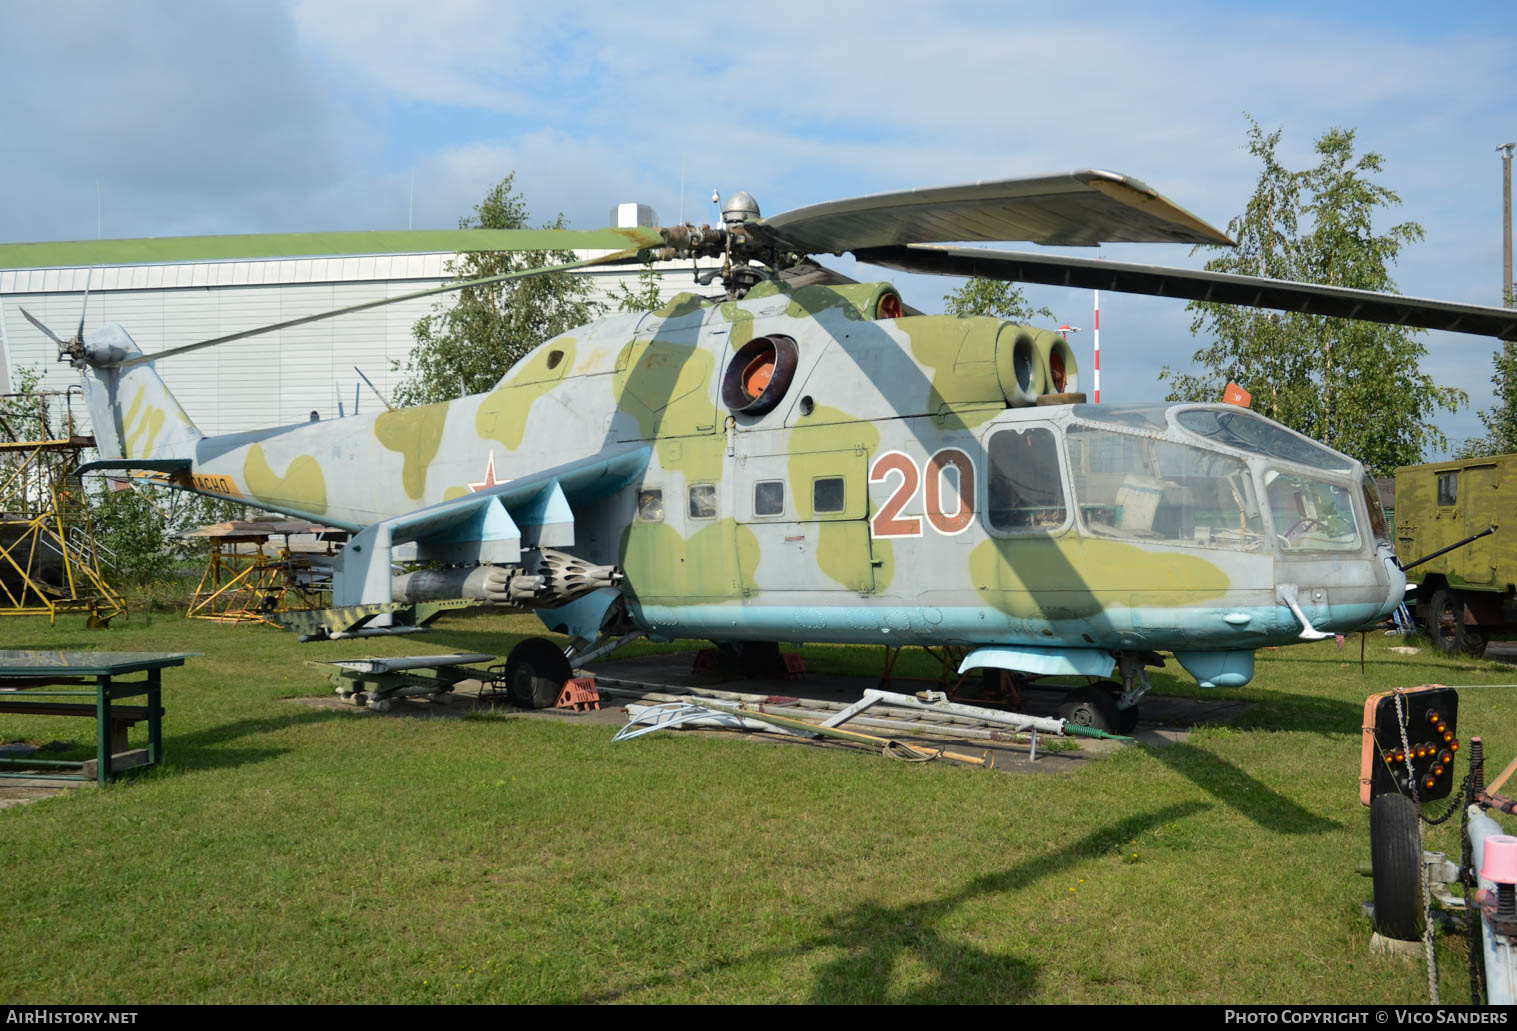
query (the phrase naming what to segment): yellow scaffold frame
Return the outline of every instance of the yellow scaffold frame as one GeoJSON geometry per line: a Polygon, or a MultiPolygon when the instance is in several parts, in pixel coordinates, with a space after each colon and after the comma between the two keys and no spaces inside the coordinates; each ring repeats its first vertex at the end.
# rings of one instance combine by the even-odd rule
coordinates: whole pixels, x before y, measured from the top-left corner
{"type": "Polygon", "coordinates": [[[66,438],[26,441],[0,441],[0,457],[12,456],[0,469],[0,583],[0,615],[48,615],[51,625],[60,613],[89,612],[89,626],[103,626],[126,610],[125,600],[107,584],[99,564],[89,512],[83,500],[83,485],[69,479],[84,448],[93,446],[92,437],[71,436],[66,438]],[[60,557],[62,572],[59,584],[50,583],[43,575],[49,552],[60,557]]]}

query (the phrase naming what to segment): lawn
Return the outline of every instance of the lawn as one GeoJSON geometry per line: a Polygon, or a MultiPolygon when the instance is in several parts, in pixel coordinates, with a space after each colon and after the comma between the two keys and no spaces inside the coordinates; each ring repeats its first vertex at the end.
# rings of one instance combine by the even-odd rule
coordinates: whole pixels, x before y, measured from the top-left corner
{"type": "MultiPolygon", "coordinates": [[[[612,745],[610,727],[535,718],[418,719],[344,712],[291,701],[331,690],[306,659],[474,650],[503,654],[536,620],[480,614],[453,615],[430,637],[306,644],[271,628],[193,623],[172,615],[134,615],[105,632],[23,618],[3,622],[4,646],[203,652],[165,677],[167,766],[131,781],[0,811],[4,911],[14,948],[0,972],[0,998],[10,1003],[443,1002],[646,1002],[1417,1003],[1428,999],[1423,966],[1369,955],[1370,927],[1358,908],[1371,886],[1354,868],[1368,853],[1367,817],[1356,796],[1362,700],[1375,691],[1430,682],[1462,685],[1459,737],[1485,736],[1493,775],[1517,752],[1517,687],[1517,669],[1497,662],[1390,653],[1394,640],[1371,634],[1362,675],[1356,639],[1261,652],[1254,684],[1220,694],[1254,703],[1231,725],[1200,728],[1181,745],[1127,748],[1066,775],[1032,775],[892,762],[862,751],[665,733],[612,745]]],[[[0,741],[92,740],[90,721],[0,716],[0,741]]],[[[1440,940],[1443,1000],[1468,1000],[1463,938],[1440,940]]],[[[807,647],[812,668],[877,668],[879,652],[807,647]]],[[[1156,682],[1163,693],[1206,695],[1172,665],[1156,682]]],[[[1458,854],[1457,819],[1431,833],[1428,846],[1458,854]]]]}

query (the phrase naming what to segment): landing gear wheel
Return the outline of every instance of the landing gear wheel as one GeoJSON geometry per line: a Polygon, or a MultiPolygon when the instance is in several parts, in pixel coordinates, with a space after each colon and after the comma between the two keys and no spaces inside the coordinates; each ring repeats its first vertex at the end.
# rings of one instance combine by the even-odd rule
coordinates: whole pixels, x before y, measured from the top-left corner
{"type": "Polygon", "coordinates": [[[724,658],[730,661],[747,676],[760,679],[776,679],[785,677],[785,668],[779,642],[738,641],[734,642],[718,642],[718,649],[724,658]]]}
{"type": "Polygon", "coordinates": [[[1432,597],[1426,622],[1426,631],[1431,642],[1441,651],[1448,653],[1463,653],[1478,656],[1483,654],[1485,646],[1485,635],[1476,628],[1466,625],[1464,617],[1465,605],[1459,593],[1446,588],[1439,588],[1432,597]]]}
{"type": "Polygon", "coordinates": [[[1116,734],[1129,735],[1136,729],[1140,718],[1138,706],[1135,705],[1124,710],[1119,709],[1116,734]]]}
{"type": "Polygon", "coordinates": [[[529,638],[516,645],[508,655],[503,677],[510,702],[523,708],[549,708],[555,703],[562,692],[565,682],[574,675],[568,661],[554,643],[544,638],[529,638]]]}
{"type": "MultiPolygon", "coordinates": [[[[1138,705],[1135,704],[1125,709],[1118,708],[1118,714],[1115,733],[1129,735],[1135,730],[1140,718],[1138,705]]],[[[1096,685],[1106,691],[1114,703],[1118,703],[1124,692],[1120,684],[1110,681],[1106,681],[1096,685]]]]}
{"type": "Polygon", "coordinates": [[[1418,808],[1412,800],[1398,793],[1378,796],[1372,800],[1370,810],[1370,830],[1374,900],[1374,923],[1377,931],[1385,937],[1408,941],[1421,939],[1424,927],[1420,877],[1421,857],[1418,808]]]}
{"type": "Polygon", "coordinates": [[[1111,694],[1100,686],[1088,686],[1069,691],[1058,711],[1060,717],[1073,724],[1112,733],[1122,733],[1118,728],[1122,717],[1111,694]]]}

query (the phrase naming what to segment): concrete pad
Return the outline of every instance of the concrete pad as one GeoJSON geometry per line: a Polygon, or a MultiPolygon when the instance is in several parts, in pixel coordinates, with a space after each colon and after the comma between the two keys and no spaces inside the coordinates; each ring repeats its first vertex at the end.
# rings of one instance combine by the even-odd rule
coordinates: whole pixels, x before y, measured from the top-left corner
{"type": "MultiPolygon", "coordinates": [[[[436,702],[421,698],[395,698],[389,713],[378,713],[342,700],[333,691],[297,702],[367,718],[406,717],[462,718],[471,714],[488,713],[620,727],[627,721],[622,707],[650,692],[667,695],[743,696],[743,700],[772,706],[847,705],[860,700],[865,689],[882,686],[878,677],[808,673],[794,679],[777,680],[752,677],[730,669],[695,672],[695,652],[687,651],[623,658],[609,657],[586,666],[601,689],[601,710],[584,711],[520,709],[502,695],[482,691],[479,681],[463,681],[436,702]]],[[[1039,735],[1036,759],[1029,760],[1030,746],[1025,740],[991,740],[917,731],[909,735],[879,728],[857,727],[863,733],[907,741],[914,745],[992,758],[996,769],[1040,773],[1069,772],[1129,745],[1125,742],[1039,735]]],[[[1133,736],[1140,744],[1161,745],[1183,740],[1192,726],[1228,722],[1249,707],[1248,703],[1149,696],[1141,704],[1142,721],[1133,736]]],[[[1033,716],[1055,717],[1065,692],[1056,688],[1024,688],[1016,711],[1033,716]]],[[[808,739],[769,734],[736,735],[730,731],[674,731],[679,733],[716,733],[726,738],[787,746],[873,748],[833,741],[824,746],[808,739]]],[[[936,685],[900,677],[889,689],[910,694],[936,685]]],[[[977,704],[974,698],[963,698],[965,704],[977,704]]],[[[827,712],[817,707],[817,719],[827,712]]]]}
{"type": "Polygon", "coordinates": [[[93,781],[65,781],[36,778],[18,778],[0,780],[0,810],[55,797],[64,792],[85,788],[93,788],[98,785],[93,781]]]}

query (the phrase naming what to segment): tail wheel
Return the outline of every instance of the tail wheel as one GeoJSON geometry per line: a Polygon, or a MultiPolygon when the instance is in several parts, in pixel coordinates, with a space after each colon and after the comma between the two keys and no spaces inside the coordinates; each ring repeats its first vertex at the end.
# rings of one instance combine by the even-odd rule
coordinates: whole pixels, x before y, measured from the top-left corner
{"type": "Polygon", "coordinates": [[[1424,918],[1421,891],[1421,849],[1418,806],[1410,799],[1398,793],[1380,795],[1372,800],[1370,810],[1370,830],[1374,903],[1374,923],[1377,931],[1385,937],[1402,940],[1418,940],[1423,936],[1424,918]]]}
{"type": "Polygon", "coordinates": [[[568,661],[556,645],[544,638],[529,638],[516,645],[509,653],[504,672],[507,694],[512,703],[521,707],[541,709],[553,706],[562,692],[565,682],[574,676],[568,661]]]}

